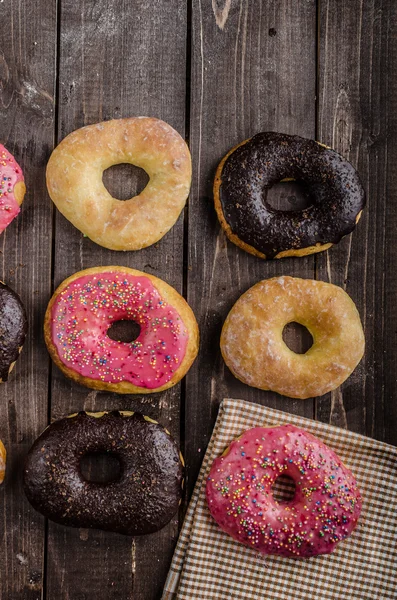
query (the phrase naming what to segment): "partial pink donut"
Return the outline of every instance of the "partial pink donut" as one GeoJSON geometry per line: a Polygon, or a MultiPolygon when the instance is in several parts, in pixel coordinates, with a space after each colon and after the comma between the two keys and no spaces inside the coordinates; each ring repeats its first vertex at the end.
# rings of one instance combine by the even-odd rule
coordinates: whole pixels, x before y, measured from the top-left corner
{"type": "Polygon", "coordinates": [[[0,144],[0,233],[2,233],[11,222],[20,212],[20,206],[23,201],[26,189],[22,170],[14,158],[2,144],[0,144]]]}

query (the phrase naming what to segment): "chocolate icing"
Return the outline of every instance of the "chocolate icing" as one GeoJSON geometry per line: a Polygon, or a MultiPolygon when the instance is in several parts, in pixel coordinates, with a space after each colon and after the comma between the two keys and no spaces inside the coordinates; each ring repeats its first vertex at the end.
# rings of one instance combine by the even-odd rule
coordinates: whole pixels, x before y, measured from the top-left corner
{"type": "Polygon", "coordinates": [[[19,296],[10,288],[5,284],[0,281],[0,379],[5,383],[8,379],[10,367],[18,358],[26,336],[27,330],[27,319],[25,309],[19,296]]]}
{"type": "Polygon", "coordinates": [[[81,412],[77,415],[61,419],[51,424],[35,442],[27,456],[24,473],[24,488],[28,499],[34,508],[53,521],[73,527],[96,528],[131,535],[140,535],[154,532],[166,525],[177,511],[181,497],[182,467],[176,443],[161,425],[147,420],[139,412],[125,416],[116,410],[97,417],[81,412]],[[80,466],[81,459],[85,454],[97,452],[110,453],[118,459],[121,467],[119,478],[108,483],[90,482],[83,478],[80,466]]]}
{"type": "Polygon", "coordinates": [[[313,140],[277,133],[269,132],[257,134],[230,154],[224,163],[221,175],[220,200],[224,217],[234,235],[269,258],[273,258],[282,251],[305,248],[319,244],[336,243],[354,229],[358,215],[365,205],[365,194],[356,171],[351,164],[333,150],[325,148],[313,140]],[[304,185],[312,202],[311,206],[299,211],[277,211],[266,202],[266,192],[276,183],[290,177],[304,185]]]}

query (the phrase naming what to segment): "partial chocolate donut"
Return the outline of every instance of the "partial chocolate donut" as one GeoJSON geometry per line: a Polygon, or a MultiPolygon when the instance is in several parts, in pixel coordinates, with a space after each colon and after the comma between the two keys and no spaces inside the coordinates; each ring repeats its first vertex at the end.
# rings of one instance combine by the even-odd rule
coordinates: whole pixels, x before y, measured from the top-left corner
{"type": "Polygon", "coordinates": [[[178,509],[182,486],[182,460],[176,444],[169,433],[160,424],[138,413],[122,411],[98,413],[80,412],[52,423],[35,442],[27,456],[24,473],[24,488],[28,499],[34,508],[53,521],[67,526],[102,529],[128,535],[140,535],[155,532],[167,524],[178,509]],[[91,482],[83,478],[80,464],[82,457],[89,453],[109,453],[120,461],[120,473],[117,479],[108,483],[91,482]]]}
{"type": "Polygon", "coordinates": [[[27,331],[27,318],[25,309],[19,296],[12,289],[2,282],[0,282],[0,383],[8,381],[8,376],[14,366],[23,346],[27,331]]]}
{"type": "Polygon", "coordinates": [[[266,259],[306,255],[327,249],[353,230],[365,205],[365,194],[357,173],[351,164],[336,152],[311,139],[271,132],[257,134],[231,150],[222,160],[217,170],[214,185],[214,197],[216,210],[223,229],[231,241],[250,253],[266,259]],[[303,210],[287,211],[273,209],[266,200],[266,192],[275,184],[286,179],[292,179],[304,184],[312,204],[303,210]]]}

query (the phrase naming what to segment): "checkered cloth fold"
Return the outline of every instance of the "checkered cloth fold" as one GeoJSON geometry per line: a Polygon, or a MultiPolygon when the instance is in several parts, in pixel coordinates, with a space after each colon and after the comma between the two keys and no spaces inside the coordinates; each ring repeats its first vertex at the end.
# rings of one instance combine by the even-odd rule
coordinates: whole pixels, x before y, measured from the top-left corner
{"type": "Polygon", "coordinates": [[[175,552],[161,600],[299,600],[397,600],[397,448],[336,427],[239,400],[227,399],[222,402],[216,423],[193,494],[175,552]],[[299,560],[262,555],[238,543],[221,530],[210,516],[205,499],[205,483],[213,460],[223,452],[230,442],[246,430],[255,426],[274,426],[290,423],[307,430],[322,440],[334,450],[355,475],[363,497],[363,510],[357,527],[350,538],[340,543],[334,553],[305,560],[299,560]]]}

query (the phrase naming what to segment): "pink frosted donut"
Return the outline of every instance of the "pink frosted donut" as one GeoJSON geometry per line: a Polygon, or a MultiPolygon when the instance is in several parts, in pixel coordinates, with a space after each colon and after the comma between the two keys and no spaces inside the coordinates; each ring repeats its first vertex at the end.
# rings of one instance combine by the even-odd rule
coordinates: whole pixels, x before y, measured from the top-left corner
{"type": "Polygon", "coordinates": [[[122,393],[147,393],[167,389],[175,384],[186,374],[198,352],[198,326],[192,310],[176,290],[160,279],[148,274],[125,267],[112,266],[91,268],[77,273],[65,280],[54,293],[46,311],[44,328],[46,344],[53,360],[67,376],[88,387],[122,393]],[[139,336],[132,342],[117,341],[108,336],[108,330],[113,323],[123,320],[132,320],[140,326],[139,336]]]}
{"type": "Polygon", "coordinates": [[[336,454],[322,442],[311,434],[292,425],[284,425],[272,428],[259,427],[248,430],[239,438],[231,443],[225,453],[214,461],[206,485],[206,497],[211,515],[222,529],[236,540],[265,554],[304,558],[333,552],[337,544],[351,534],[357,523],[361,510],[362,500],[354,477],[336,454]],[[277,502],[273,495],[273,486],[280,475],[289,476],[295,482],[295,495],[291,501],[277,502]]]}
{"type": "Polygon", "coordinates": [[[0,144],[0,233],[2,233],[11,222],[20,212],[20,206],[23,201],[26,189],[22,170],[14,158],[2,144],[0,144]]]}

